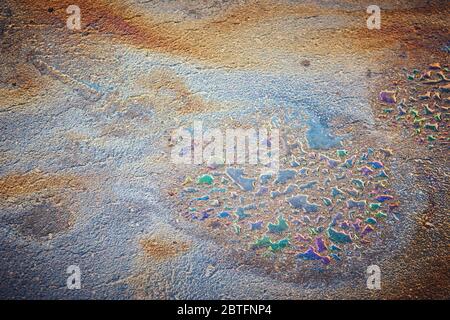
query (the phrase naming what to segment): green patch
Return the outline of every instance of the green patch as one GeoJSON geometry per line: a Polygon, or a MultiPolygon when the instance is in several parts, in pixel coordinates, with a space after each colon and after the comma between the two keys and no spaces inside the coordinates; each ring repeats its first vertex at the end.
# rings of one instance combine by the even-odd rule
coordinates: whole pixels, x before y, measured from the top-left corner
{"type": "Polygon", "coordinates": [[[334,229],[330,227],[327,230],[327,234],[330,240],[336,243],[351,243],[352,241],[351,237],[349,235],[342,232],[337,231],[334,229]]]}
{"type": "Polygon", "coordinates": [[[287,230],[289,227],[286,220],[281,216],[279,216],[278,219],[278,223],[276,224],[269,223],[268,226],[268,228],[269,232],[276,233],[281,233],[287,230]]]}
{"type": "Polygon", "coordinates": [[[205,184],[210,185],[212,184],[214,180],[213,176],[206,174],[201,176],[200,176],[197,181],[197,184],[205,184]]]}

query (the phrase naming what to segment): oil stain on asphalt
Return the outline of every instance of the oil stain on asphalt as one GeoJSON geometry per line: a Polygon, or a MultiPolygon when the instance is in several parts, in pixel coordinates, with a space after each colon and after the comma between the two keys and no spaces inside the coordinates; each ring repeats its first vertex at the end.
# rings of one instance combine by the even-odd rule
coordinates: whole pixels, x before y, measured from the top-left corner
{"type": "Polygon", "coordinates": [[[154,298],[165,299],[288,298],[448,298],[448,181],[449,57],[448,53],[449,9],[446,1],[381,1],[382,29],[368,30],[366,6],[357,1],[223,1],[189,2],[175,1],[123,1],[79,0],[83,29],[75,32],[66,28],[68,1],[5,1],[0,4],[0,276],[0,298],[154,298]],[[205,128],[267,127],[281,129],[281,159],[279,175],[266,176],[250,166],[182,166],[171,162],[172,132],[181,127],[191,128],[195,121],[202,121],[205,128]],[[366,267],[375,264],[381,267],[384,290],[366,289],[366,267]],[[66,290],[66,268],[78,264],[83,275],[82,290],[66,290]]]}

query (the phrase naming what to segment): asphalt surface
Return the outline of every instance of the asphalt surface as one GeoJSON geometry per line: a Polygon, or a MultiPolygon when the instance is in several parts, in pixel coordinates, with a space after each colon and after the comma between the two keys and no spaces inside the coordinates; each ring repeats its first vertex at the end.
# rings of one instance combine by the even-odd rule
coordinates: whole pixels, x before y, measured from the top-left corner
{"type": "MultiPolygon", "coordinates": [[[[448,104],[448,92],[438,87],[449,83],[445,80],[429,90],[418,79],[422,71],[433,70],[449,77],[449,10],[447,1],[381,1],[381,30],[369,30],[366,25],[368,1],[202,1],[125,1],[77,0],[81,13],[81,31],[68,30],[66,8],[74,1],[4,1],[0,2],[0,299],[399,299],[449,299],[449,239],[448,112],[442,110],[438,133],[418,134],[408,120],[396,119],[386,108],[396,108],[399,101],[427,91],[442,92],[441,100],[433,100],[431,119],[448,104]],[[387,188],[399,204],[375,230],[367,241],[343,247],[340,261],[304,261],[294,257],[308,248],[291,240],[291,249],[279,252],[257,252],[250,247],[251,233],[237,237],[224,228],[217,231],[184,215],[190,205],[182,194],[184,179],[210,172],[205,166],[178,166],[171,161],[171,132],[182,126],[191,127],[195,119],[210,128],[229,128],[265,125],[280,118],[280,130],[304,147],[305,157],[310,153],[336,156],[336,150],[345,149],[358,156],[370,149],[391,151],[391,156],[382,159],[389,176],[387,188]],[[369,290],[366,286],[367,266],[376,264],[381,268],[382,290],[369,290]],[[80,266],[82,289],[67,289],[67,266],[80,266]],[[398,98],[393,106],[380,99],[379,92],[396,91],[398,98]],[[406,79],[418,69],[415,80],[406,79]],[[440,70],[429,67],[438,62],[440,70]],[[436,142],[426,136],[436,135],[436,142]]],[[[268,221],[277,221],[279,203],[269,203],[268,221]]],[[[322,211],[324,224],[337,212],[322,211]]],[[[240,195],[254,200],[254,196],[236,191],[240,195]]]]}

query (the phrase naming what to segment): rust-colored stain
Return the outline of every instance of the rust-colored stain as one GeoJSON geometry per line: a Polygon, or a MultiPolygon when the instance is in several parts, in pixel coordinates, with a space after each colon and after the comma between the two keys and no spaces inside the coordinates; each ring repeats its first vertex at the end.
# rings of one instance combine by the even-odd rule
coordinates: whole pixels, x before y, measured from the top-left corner
{"type": "Polygon", "coordinates": [[[146,82],[147,85],[155,95],[152,100],[155,106],[158,111],[167,112],[167,109],[172,107],[174,109],[179,113],[183,114],[207,111],[208,107],[207,103],[199,96],[192,93],[187,85],[175,72],[168,70],[158,70],[151,73],[148,80],[146,82]]]}
{"type": "MultiPolygon", "coordinates": [[[[421,25],[440,33],[447,32],[446,21],[442,19],[442,6],[429,5],[419,9],[409,10],[383,10],[382,35],[367,29],[365,22],[368,16],[365,11],[357,12],[320,7],[313,4],[282,4],[265,1],[257,1],[240,5],[233,5],[220,16],[215,15],[201,19],[178,21],[173,16],[146,12],[141,12],[136,8],[113,2],[83,0],[77,2],[82,11],[82,20],[85,30],[99,36],[115,36],[120,41],[139,48],[145,48],[155,52],[172,54],[227,66],[246,68],[251,67],[269,67],[259,60],[260,53],[272,49],[283,48],[284,51],[300,54],[314,54],[318,53],[337,54],[355,53],[375,48],[386,48],[401,42],[407,43],[411,33],[419,33],[421,25]],[[308,20],[315,17],[324,17],[333,15],[355,20],[360,18],[361,23],[341,27],[317,29],[308,28],[308,20]],[[283,28],[276,24],[283,21],[287,16],[298,30],[297,35],[286,35],[283,28]],[[333,47],[330,42],[337,44],[333,47]]],[[[63,25],[68,16],[64,9],[72,2],[68,1],[24,1],[29,8],[33,8],[36,19],[63,25]],[[61,8],[53,14],[46,12],[49,7],[61,8]]]]}
{"type": "Polygon", "coordinates": [[[19,174],[10,174],[0,179],[0,197],[5,198],[18,196],[49,190],[68,189],[66,188],[75,189],[81,189],[84,185],[78,177],[69,175],[48,175],[37,172],[31,172],[33,173],[19,174]]]}
{"type": "Polygon", "coordinates": [[[141,239],[140,242],[141,247],[145,255],[157,260],[164,260],[172,258],[181,254],[189,250],[190,246],[187,242],[179,241],[173,241],[165,239],[161,237],[146,237],[148,238],[141,239]]]}
{"type": "MultiPolygon", "coordinates": [[[[175,14],[164,14],[148,11],[140,11],[139,7],[127,6],[117,1],[81,0],[76,3],[81,8],[83,32],[74,33],[65,27],[68,15],[65,10],[73,2],[48,0],[40,1],[27,0],[13,6],[19,6],[29,19],[24,21],[21,17],[14,17],[13,22],[33,28],[41,26],[34,37],[45,37],[46,29],[59,30],[60,36],[76,42],[88,52],[92,49],[84,45],[82,35],[89,35],[90,39],[100,42],[124,44],[134,48],[144,49],[150,52],[168,54],[183,59],[189,59],[212,65],[229,68],[277,70],[286,63],[266,53],[280,52],[291,54],[300,58],[306,56],[341,57],[347,55],[364,54],[370,59],[370,51],[396,47],[401,44],[410,57],[426,54],[429,42],[434,41],[429,35],[445,35],[449,33],[447,22],[443,17],[448,16],[450,11],[441,5],[429,5],[411,10],[383,10],[382,30],[368,30],[366,26],[367,13],[363,11],[350,11],[322,7],[312,4],[287,4],[259,1],[231,5],[221,14],[216,14],[197,19],[186,20],[175,14]],[[328,16],[353,21],[338,27],[314,28],[309,21],[318,17],[322,18],[328,16]],[[418,36],[425,41],[414,41],[418,36]],[[286,27],[294,31],[285,33],[286,27]]],[[[9,106],[22,105],[32,97],[45,92],[45,88],[51,85],[42,77],[38,77],[40,71],[31,62],[40,52],[29,52],[31,61],[23,61],[17,65],[18,71],[11,70],[5,73],[10,80],[10,88],[0,88],[0,96],[9,106]]],[[[137,97],[136,100],[165,106],[180,113],[191,113],[200,112],[211,108],[205,101],[190,92],[183,80],[166,74],[167,80],[154,85],[174,90],[179,100],[171,103],[166,97],[137,97]]],[[[149,80],[159,78],[157,74],[149,74],[149,80]]],[[[15,45],[21,47],[19,36],[15,45]]]]}

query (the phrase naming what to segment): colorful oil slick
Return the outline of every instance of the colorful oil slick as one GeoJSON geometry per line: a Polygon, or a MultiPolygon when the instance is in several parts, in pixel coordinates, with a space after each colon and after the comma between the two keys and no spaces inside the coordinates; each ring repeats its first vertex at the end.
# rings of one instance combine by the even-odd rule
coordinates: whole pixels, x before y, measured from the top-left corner
{"type": "Polygon", "coordinates": [[[186,177],[186,181],[194,181],[179,189],[180,212],[186,222],[193,222],[229,243],[238,243],[239,250],[252,251],[264,257],[269,252],[273,255],[286,255],[299,262],[311,261],[332,265],[345,259],[346,251],[369,244],[378,230],[383,228],[384,221],[391,215],[395,214],[398,204],[394,191],[390,186],[390,176],[389,159],[392,155],[391,150],[370,148],[358,150],[343,147],[340,143],[339,148],[315,149],[303,145],[306,139],[285,123],[280,126],[296,141],[291,141],[289,151],[280,162],[283,166],[276,172],[265,172],[264,167],[255,165],[207,167],[200,169],[197,177],[186,177]]]}

